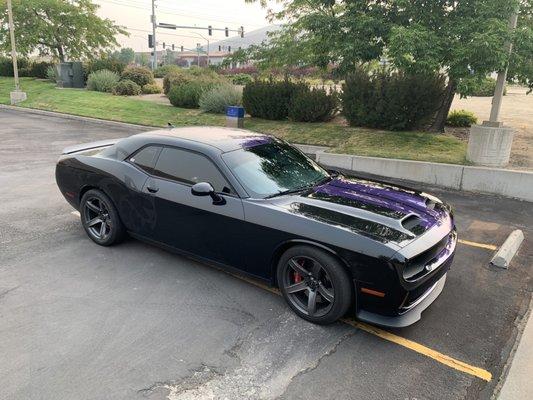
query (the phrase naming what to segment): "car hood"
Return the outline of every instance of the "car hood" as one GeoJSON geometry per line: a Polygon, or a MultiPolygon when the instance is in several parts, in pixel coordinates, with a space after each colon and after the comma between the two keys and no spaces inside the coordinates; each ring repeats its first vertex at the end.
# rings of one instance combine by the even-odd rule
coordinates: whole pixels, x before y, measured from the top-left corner
{"type": "Polygon", "coordinates": [[[284,199],[280,198],[278,205],[283,207],[290,212],[344,229],[350,230],[378,241],[385,242],[393,242],[400,246],[404,246],[436,225],[440,225],[449,218],[449,208],[437,198],[427,194],[406,188],[399,187],[383,183],[359,179],[348,179],[344,177],[337,177],[326,183],[315,187],[311,190],[299,195],[288,196],[284,199]]]}

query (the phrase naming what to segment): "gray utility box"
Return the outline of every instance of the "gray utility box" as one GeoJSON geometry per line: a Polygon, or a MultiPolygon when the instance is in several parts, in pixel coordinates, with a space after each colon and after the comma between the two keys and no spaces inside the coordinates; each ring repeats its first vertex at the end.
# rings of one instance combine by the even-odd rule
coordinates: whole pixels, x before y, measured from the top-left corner
{"type": "Polygon", "coordinates": [[[57,67],[57,86],[67,88],[84,88],[84,80],[82,62],[62,62],[57,67]]]}

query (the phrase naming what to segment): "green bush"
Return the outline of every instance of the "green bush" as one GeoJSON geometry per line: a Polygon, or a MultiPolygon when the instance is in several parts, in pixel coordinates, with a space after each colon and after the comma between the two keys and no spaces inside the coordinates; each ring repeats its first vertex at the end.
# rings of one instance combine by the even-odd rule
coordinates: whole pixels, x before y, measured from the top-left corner
{"type": "Polygon", "coordinates": [[[432,117],[440,105],[444,90],[445,83],[443,77],[439,75],[417,75],[398,72],[380,71],[370,74],[365,69],[358,69],[347,77],[342,87],[343,92],[341,96],[343,113],[351,126],[361,126],[391,130],[406,130],[423,127],[432,117]]]}
{"type": "Polygon", "coordinates": [[[297,90],[292,97],[288,111],[288,118],[294,121],[307,122],[312,122],[329,121],[334,117],[338,109],[338,96],[336,92],[329,94],[323,89],[297,90]]]}
{"type": "Polygon", "coordinates": [[[41,61],[43,62],[36,62],[31,65],[30,76],[42,79],[46,79],[47,77],[47,69],[55,64],[48,62],[41,61]]]}
{"type": "Polygon", "coordinates": [[[114,86],[113,94],[117,95],[126,96],[140,95],[142,90],[140,86],[136,83],[130,80],[125,79],[127,80],[122,80],[117,83],[115,87],[114,86]]]}
{"type": "Polygon", "coordinates": [[[151,83],[151,84],[144,85],[142,88],[142,93],[145,94],[157,94],[162,93],[162,89],[159,85],[155,83],[151,83]]]}
{"type": "Polygon", "coordinates": [[[477,123],[477,117],[472,112],[465,110],[455,110],[450,112],[447,118],[446,124],[450,126],[457,127],[469,127],[472,125],[477,123]]]}
{"type": "Polygon", "coordinates": [[[113,92],[120,79],[118,74],[112,71],[106,70],[100,70],[94,72],[90,74],[87,80],[87,89],[92,91],[105,92],[109,93],[113,92]]]}
{"type": "Polygon", "coordinates": [[[205,112],[216,113],[224,113],[227,106],[242,105],[242,91],[230,84],[222,84],[205,91],[201,95],[199,101],[199,108],[205,112]]]}
{"type": "Polygon", "coordinates": [[[50,66],[47,68],[46,75],[46,79],[50,80],[48,81],[56,82],[57,80],[57,71],[56,66],[50,66]]]}
{"type": "MultiPolygon", "coordinates": [[[[14,75],[13,69],[12,58],[10,57],[0,57],[0,76],[6,76],[13,77],[14,75]]],[[[24,76],[30,76],[31,66],[30,61],[26,58],[18,58],[17,60],[19,72],[19,76],[23,77],[24,76]]]]}
{"type": "Polygon", "coordinates": [[[168,95],[172,87],[191,82],[199,82],[206,85],[212,85],[221,84],[227,82],[225,78],[219,75],[215,72],[209,69],[205,68],[192,67],[189,69],[180,69],[171,71],[163,78],[163,85],[164,93],[168,95]]]}
{"type": "Polygon", "coordinates": [[[202,93],[209,90],[212,86],[211,84],[201,82],[197,81],[192,81],[180,85],[172,87],[168,95],[171,104],[177,107],[190,108],[199,108],[199,100],[202,93]]]}
{"type": "Polygon", "coordinates": [[[243,73],[239,73],[237,74],[232,76],[231,79],[232,83],[236,85],[246,85],[252,82],[253,80],[252,76],[248,74],[243,73]]]}
{"type": "Polygon", "coordinates": [[[174,71],[178,71],[182,68],[176,65],[171,64],[173,65],[164,65],[155,69],[153,73],[154,77],[157,78],[163,78],[169,73],[174,71]]]}
{"type": "Polygon", "coordinates": [[[124,80],[129,80],[134,82],[141,87],[154,82],[154,76],[149,68],[145,67],[131,66],[133,67],[128,67],[122,72],[121,77],[124,80]]]}
{"type": "Polygon", "coordinates": [[[112,57],[103,57],[103,58],[91,60],[91,61],[83,67],[86,72],[87,76],[94,72],[101,70],[108,70],[116,73],[120,75],[126,67],[126,63],[123,62],[116,58],[112,57]]]}
{"type": "Polygon", "coordinates": [[[269,81],[255,81],[246,85],[243,91],[243,104],[246,110],[251,116],[261,118],[272,120],[282,120],[287,118],[289,113],[289,107],[292,98],[296,91],[309,89],[305,84],[297,84],[286,80],[281,82],[269,81]]]}

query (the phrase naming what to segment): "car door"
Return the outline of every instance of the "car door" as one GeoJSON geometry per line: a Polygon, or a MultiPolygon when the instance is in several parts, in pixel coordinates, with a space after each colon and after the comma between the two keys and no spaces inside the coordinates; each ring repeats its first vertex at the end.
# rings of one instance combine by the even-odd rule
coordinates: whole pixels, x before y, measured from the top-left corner
{"type": "Polygon", "coordinates": [[[244,213],[242,202],[221,172],[207,156],[190,150],[173,147],[163,147],[152,174],[145,184],[144,192],[153,196],[156,218],[153,238],[160,242],[186,252],[239,268],[244,268],[244,258],[239,250],[244,213]],[[192,185],[199,182],[209,182],[217,192],[225,198],[226,202],[222,205],[214,205],[211,197],[194,196],[191,192],[192,185]]]}

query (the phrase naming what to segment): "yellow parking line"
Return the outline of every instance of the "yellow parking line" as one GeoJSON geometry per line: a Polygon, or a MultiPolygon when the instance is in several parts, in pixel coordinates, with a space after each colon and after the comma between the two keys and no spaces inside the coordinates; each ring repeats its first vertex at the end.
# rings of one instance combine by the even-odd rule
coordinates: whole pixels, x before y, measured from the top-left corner
{"type": "Polygon", "coordinates": [[[460,239],[457,241],[462,244],[474,247],[482,248],[490,250],[497,250],[498,248],[497,246],[489,244],[480,243],[466,240],[460,239]]]}
{"type": "MultiPolygon", "coordinates": [[[[342,322],[388,341],[389,341],[428,357],[444,365],[462,372],[479,378],[488,382],[492,380],[492,374],[488,371],[478,367],[473,366],[429,348],[411,340],[401,337],[379,328],[368,324],[351,319],[343,318],[342,322]]],[[[276,288],[271,287],[249,278],[227,272],[232,276],[266,290],[277,295],[281,295],[280,291],[276,288]]]]}
{"type": "Polygon", "coordinates": [[[472,375],[489,382],[492,378],[492,374],[488,371],[478,367],[473,366],[429,348],[413,341],[396,335],[376,327],[357,321],[349,319],[342,319],[343,322],[386,340],[397,344],[423,355],[433,359],[440,363],[464,373],[472,375]]]}

